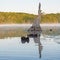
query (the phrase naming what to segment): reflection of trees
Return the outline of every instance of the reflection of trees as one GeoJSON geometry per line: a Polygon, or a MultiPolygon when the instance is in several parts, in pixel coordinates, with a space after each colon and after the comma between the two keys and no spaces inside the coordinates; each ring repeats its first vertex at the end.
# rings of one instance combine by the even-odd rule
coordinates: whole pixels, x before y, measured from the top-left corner
{"type": "Polygon", "coordinates": [[[27,34],[24,30],[23,32],[23,29],[17,28],[16,29],[12,28],[10,30],[10,28],[6,30],[4,29],[1,30],[0,28],[0,38],[11,37],[16,37],[25,36],[27,34]]]}

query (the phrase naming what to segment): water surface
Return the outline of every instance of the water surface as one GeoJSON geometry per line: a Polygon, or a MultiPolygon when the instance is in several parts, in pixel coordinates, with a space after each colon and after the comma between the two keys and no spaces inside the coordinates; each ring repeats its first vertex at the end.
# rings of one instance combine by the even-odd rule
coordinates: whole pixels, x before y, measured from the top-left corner
{"type": "Polygon", "coordinates": [[[54,36],[56,35],[50,36],[42,35],[39,37],[29,38],[29,42],[22,43],[21,37],[24,35],[25,37],[27,33],[24,31],[22,30],[24,29],[18,28],[19,29],[13,28],[15,29],[9,28],[11,29],[0,29],[0,60],[60,60],[60,35],[54,36]]]}

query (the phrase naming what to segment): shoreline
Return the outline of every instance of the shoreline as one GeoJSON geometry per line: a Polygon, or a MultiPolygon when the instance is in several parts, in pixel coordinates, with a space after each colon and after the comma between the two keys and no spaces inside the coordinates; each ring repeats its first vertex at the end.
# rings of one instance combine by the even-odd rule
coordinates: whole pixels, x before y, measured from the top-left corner
{"type": "MultiPolygon", "coordinates": [[[[0,26],[32,26],[32,24],[0,24],[0,26]]],[[[60,26],[60,22],[59,24],[39,24],[42,26],[60,26]]]]}

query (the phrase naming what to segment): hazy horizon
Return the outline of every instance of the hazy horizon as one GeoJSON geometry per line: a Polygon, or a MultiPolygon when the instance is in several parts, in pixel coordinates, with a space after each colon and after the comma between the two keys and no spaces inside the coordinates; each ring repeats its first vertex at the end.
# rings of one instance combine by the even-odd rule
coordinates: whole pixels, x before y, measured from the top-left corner
{"type": "Polygon", "coordinates": [[[7,0],[3,1],[5,0],[0,0],[0,12],[24,12],[22,13],[26,12],[25,13],[33,14],[37,14],[38,12],[38,5],[40,1],[41,4],[41,8],[42,12],[47,13],[60,13],[60,7],[59,9],[60,5],[60,0],[33,0],[35,1],[31,0],[27,1],[23,0],[7,0]]]}

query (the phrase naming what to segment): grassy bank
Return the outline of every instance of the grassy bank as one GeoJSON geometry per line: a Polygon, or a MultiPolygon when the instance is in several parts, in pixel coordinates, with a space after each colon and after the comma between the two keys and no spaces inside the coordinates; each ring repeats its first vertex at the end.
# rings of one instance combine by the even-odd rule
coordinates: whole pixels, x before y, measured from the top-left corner
{"type": "MultiPolygon", "coordinates": [[[[26,13],[21,13],[9,12],[0,12],[0,24],[14,24],[12,23],[17,24],[28,23],[32,23],[35,18],[36,20],[37,15],[30,14],[26,13]]],[[[41,19],[41,21],[39,22],[44,23],[60,23],[60,13],[56,13],[58,14],[42,14],[41,19]]]]}

